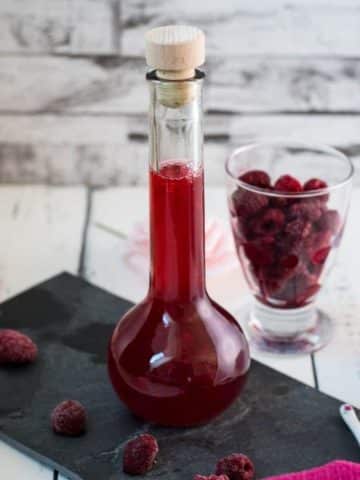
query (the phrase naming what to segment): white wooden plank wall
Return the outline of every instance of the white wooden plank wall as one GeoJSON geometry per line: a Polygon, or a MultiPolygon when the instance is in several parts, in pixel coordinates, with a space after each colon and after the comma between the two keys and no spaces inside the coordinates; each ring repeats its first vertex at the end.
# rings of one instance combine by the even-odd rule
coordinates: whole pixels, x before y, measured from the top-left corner
{"type": "MultiPolygon", "coordinates": [[[[360,60],[344,58],[274,58],[251,56],[225,58],[218,56],[210,56],[206,64],[207,79],[205,94],[205,110],[215,113],[256,113],[281,112],[295,113],[312,111],[321,113],[360,112],[360,95],[358,87],[360,76],[360,60]]],[[[79,114],[113,115],[146,114],[148,101],[148,93],[144,78],[145,64],[143,58],[123,57],[78,57],[41,55],[29,56],[0,56],[0,103],[2,112],[37,114],[51,111],[63,114],[79,114]]]]}
{"type": "Polygon", "coordinates": [[[294,0],[289,2],[282,0],[266,0],[261,2],[251,1],[224,0],[220,2],[216,0],[197,1],[189,0],[159,0],[155,2],[144,2],[140,0],[125,0],[122,4],[122,11],[124,26],[122,43],[124,54],[143,53],[142,35],[149,27],[165,24],[185,22],[197,24],[204,29],[208,36],[208,49],[211,54],[218,53],[230,56],[243,55],[323,55],[327,56],[338,55],[357,56],[360,37],[359,24],[360,6],[357,0],[334,1],[314,0],[294,0]]]}
{"type": "MultiPolygon", "coordinates": [[[[2,182],[19,183],[77,184],[82,182],[92,186],[125,185],[145,184],[147,176],[147,126],[145,117],[132,115],[127,117],[109,116],[100,117],[96,115],[61,116],[52,113],[39,115],[18,115],[8,114],[0,116],[0,176],[2,182]]],[[[212,115],[208,117],[205,129],[206,138],[205,159],[207,170],[207,181],[209,185],[222,185],[224,176],[224,161],[231,148],[264,136],[283,136],[306,139],[315,142],[329,143],[342,149],[352,157],[357,165],[360,154],[360,115],[299,115],[269,114],[265,115],[212,115]]]]}
{"type": "Polygon", "coordinates": [[[0,4],[0,182],[23,183],[73,184],[82,183],[95,186],[144,184],[144,167],[147,158],[146,131],[147,88],[144,80],[143,35],[146,29],[175,21],[197,24],[205,30],[208,39],[207,84],[205,100],[209,144],[206,151],[209,184],[220,185],[222,164],[230,145],[240,144],[254,137],[274,134],[303,136],[341,146],[355,158],[359,155],[359,135],[348,135],[358,129],[360,102],[360,0],[268,0],[256,3],[251,0],[198,1],[182,0],[147,2],[132,0],[2,0],[0,4]],[[136,126],[139,120],[142,125],[139,133],[136,126]]]}
{"type": "Polygon", "coordinates": [[[118,15],[119,2],[110,0],[31,0],[1,0],[0,13],[0,50],[3,54],[26,53],[56,53],[79,54],[105,54],[118,53],[118,32],[114,30],[116,26],[116,15],[118,15]]]}

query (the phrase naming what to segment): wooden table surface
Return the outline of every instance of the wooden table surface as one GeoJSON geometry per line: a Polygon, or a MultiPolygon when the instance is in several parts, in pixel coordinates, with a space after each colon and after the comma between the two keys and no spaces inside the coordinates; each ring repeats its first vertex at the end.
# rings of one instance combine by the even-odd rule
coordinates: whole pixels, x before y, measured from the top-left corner
{"type": "MultiPolygon", "coordinates": [[[[1,224],[0,247],[0,299],[4,300],[37,283],[64,270],[79,274],[95,284],[133,301],[139,300],[146,292],[147,276],[134,272],[125,261],[128,242],[111,231],[120,232],[126,237],[131,231],[135,223],[147,219],[147,196],[145,188],[112,188],[89,192],[83,187],[9,186],[1,186],[0,191],[0,220],[1,224]]],[[[253,354],[257,359],[287,374],[338,398],[360,407],[360,287],[358,280],[360,269],[360,256],[357,251],[360,232],[358,213],[360,206],[360,188],[355,188],[348,224],[338,261],[324,290],[320,296],[319,303],[335,320],[335,334],[330,344],[318,353],[294,358],[253,354]]],[[[240,269],[236,267],[224,273],[209,276],[208,282],[210,294],[235,314],[249,298],[240,269]]],[[[55,474],[4,444],[0,444],[1,476],[5,480],[51,480],[55,474]]],[[[207,217],[227,219],[225,192],[222,188],[211,187],[206,190],[207,217]]]]}

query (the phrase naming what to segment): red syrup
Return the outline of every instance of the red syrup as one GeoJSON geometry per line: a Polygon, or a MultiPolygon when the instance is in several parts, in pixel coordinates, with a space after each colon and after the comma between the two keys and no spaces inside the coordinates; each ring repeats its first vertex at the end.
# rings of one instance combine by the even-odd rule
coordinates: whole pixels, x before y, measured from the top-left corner
{"type": "Polygon", "coordinates": [[[150,287],[147,297],[124,316],[116,327],[109,346],[108,367],[111,380],[118,395],[134,414],[148,421],[169,426],[190,426],[205,423],[224,411],[236,398],[243,388],[250,363],[248,347],[243,332],[233,317],[208,297],[205,285],[203,171],[195,172],[184,163],[167,162],[158,172],[150,171],[150,207],[151,259],[150,287]]]}

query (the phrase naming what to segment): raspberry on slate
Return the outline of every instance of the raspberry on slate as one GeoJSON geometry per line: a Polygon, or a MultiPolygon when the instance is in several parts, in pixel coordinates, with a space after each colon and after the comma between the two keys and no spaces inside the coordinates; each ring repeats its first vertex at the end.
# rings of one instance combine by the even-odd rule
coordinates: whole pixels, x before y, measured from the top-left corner
{"type": "Polygon", "coordinates": [[[124,472],[133,475],[140,475],[144,474],[150,470],[155,462],[159,449],[157,441],[151,434],[142,434],[129,441],[125,447],[123,458],[123,468],[124,472]]]}
{"type": "Polygon", "coordinates": [[[251,170],[240,176],[239,179],[246,183],[257,187],[264,188],[269,188],[271,183],[270,176],[265,172],[261,170],[251,170]]]}
{"type": "Polygon", "coordinates": [[[274,186],[274,190],[283,192],[292,193],[301,192],[302,190],[302,186],[300,182],[295,178],[289,175],[284,175],[279,177],[274,186]]]}
{"type": "Polygon", "coordinates": [[[226,475],[213,475],[205,476],[197,474],[198,475],[195,475],[193,480],[229,480],[229,477],[226,475]]]}
{"type": "Polygon", "coordinates": [[[32,363],[36,360],[38,353],[38,349],[35,343],[27,336],[15,330],[8,329],[0,330],[0,364],[11,364],[16,365],[32,363]]]}
{"type": "Polygon", "coordinates": [[[246,456],[242,454],[233,454],[219,460],[216,467],[216,474],[219,475],[224,474],[228,476],[230,480],[253,480],[255,473],[254,466],[250,459],[246,456]]]}
{"type": "Polygon", "coordinates": [[[232,195],[233,208],[237,216],[242,217],[246,217],[254,215],[267,206],[269,202],[268,198],[264,195],[255,193],[245,190],[239,187],[232,195]]]}
{"type": "Polygon", "coordinates": [[[78,436],[84,433],[86,429],[86,412],[84,406],[80,402],[73,400],[65,400],[55,407],[51,415],[51,419],[52,427],[55,433],[67,436],[78,436]]]}

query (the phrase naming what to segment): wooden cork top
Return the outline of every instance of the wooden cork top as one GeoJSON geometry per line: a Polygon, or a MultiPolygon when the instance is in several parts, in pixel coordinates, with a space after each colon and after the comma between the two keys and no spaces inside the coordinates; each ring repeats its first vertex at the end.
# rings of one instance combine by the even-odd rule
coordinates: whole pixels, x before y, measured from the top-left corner
{"type": "Polygon", "coordinates": [[[146,60],[148,65],[157,70],[157,77],[170,80],[185,80],[194,77],[195,69],[204,63],[205,59],[205,35],[201,30],[195,27],[184,25],[174,25],[172,26],[166,26],[153,29],[146,33],[146,60]]]}

